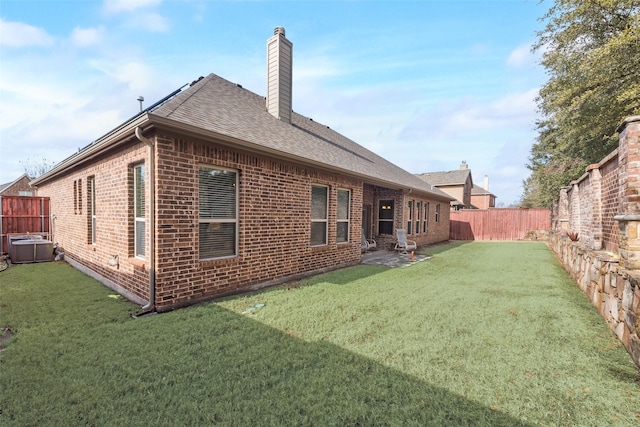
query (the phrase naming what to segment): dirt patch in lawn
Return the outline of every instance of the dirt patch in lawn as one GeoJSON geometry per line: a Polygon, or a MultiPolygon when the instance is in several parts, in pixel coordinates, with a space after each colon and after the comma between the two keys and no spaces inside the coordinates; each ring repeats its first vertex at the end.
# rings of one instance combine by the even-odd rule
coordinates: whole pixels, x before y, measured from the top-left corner
{"type": "Polygon", "coordinates": [[[11,327],[7,326],[5,327],[1,327],[0,330],[0,352],[5,350],[6,348],[3,344],[10,339],[13,335],[14,333],[11,327]]]}

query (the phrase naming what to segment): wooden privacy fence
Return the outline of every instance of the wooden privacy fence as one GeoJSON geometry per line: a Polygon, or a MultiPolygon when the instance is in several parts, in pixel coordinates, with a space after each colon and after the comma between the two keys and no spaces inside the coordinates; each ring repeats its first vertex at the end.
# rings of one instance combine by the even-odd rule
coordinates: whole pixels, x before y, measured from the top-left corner
{"type": "Polygon", "coordinates": [[[532,230],[549,230],[551,226],[551,210],[545,209],[498,208],[500,209],[451,211],[450,216],[450,240],[519,240],[524,239],[527,233],[532,230]]]}
{"type": "Polygon", "coordinates": [[[0,253],[7,253],[7,235],[15,233],[33,234],[50,232],[50,201],[48,197],[1,196],[0,197],[0,253]]]}

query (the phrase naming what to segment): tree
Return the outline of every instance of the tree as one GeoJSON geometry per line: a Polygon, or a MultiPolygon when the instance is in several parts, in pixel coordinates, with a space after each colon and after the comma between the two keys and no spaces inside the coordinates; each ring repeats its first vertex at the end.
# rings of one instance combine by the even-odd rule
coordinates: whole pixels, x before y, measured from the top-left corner
{"type": "Polygon", "coordinates": [[[541,89],[536,101],[541,118],[536,124],[538,132],[537,141],[532,147],[528,166],[532,173],[524,183],[523,206],[549,206],[558,196],[559,189],[584,173],[586,166],[599,161],[617,146],[616,126],[626,117],[640,113],[640,0],[557,0],[542,19],[546,21],[546,27],[538,33],[539,39],[532,50],[542,52],[542,63],[550,78],[541,89]]]}
{"type": "Polygon", "coordinates": [[[33,160],[29,158],[25,161],[18,161],[23,167],[24,172],[31,178],[36,178],[42,175],[52,169],[56,164],[56,162],[50,161],[43,157],[39,160],[33,160]]]}

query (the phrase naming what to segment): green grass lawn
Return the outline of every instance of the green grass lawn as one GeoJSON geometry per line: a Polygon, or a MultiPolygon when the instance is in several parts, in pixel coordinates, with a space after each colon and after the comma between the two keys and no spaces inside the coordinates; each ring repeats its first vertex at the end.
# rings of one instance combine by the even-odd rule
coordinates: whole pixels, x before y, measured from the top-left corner
{"type": "Polygon", "coordinates": [[[426,249],[434,258],[399,270],[373,266],[357,266],[252,294],[222,300],[164,314],[132,319],[138,307],[113,296],[113,292],[63,263],[13,266],[0,274],[0,327],[9,325],[15,334],[2,344],[7,349],[0,353],[0,426],[84,425],[132,426],[141,425],[419,425],[535,425],[626,426],[640,424],[640,381],[631,358],[543,243],[506,243],[476,242],[441,245],[426,249]]]}

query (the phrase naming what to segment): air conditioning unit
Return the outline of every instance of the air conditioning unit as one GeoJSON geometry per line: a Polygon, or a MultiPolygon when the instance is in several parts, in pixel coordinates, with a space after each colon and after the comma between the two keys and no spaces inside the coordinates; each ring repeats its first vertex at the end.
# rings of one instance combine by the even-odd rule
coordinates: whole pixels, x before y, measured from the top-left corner
{"type": "Polygon", "coordinates": [[[21,263],[28,263],[53,261],[54,257],[53,248],[53,242],[49,240],[32,238],[28,239],[15,239],[11,241],[10,251],[9,255],[12,263],[16,264],[21,263]]]}

